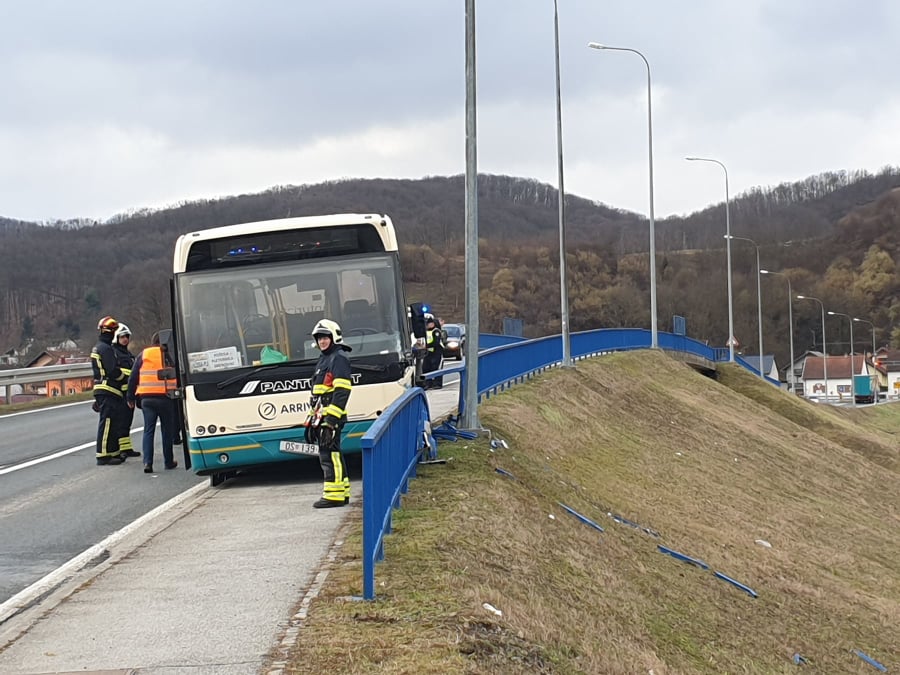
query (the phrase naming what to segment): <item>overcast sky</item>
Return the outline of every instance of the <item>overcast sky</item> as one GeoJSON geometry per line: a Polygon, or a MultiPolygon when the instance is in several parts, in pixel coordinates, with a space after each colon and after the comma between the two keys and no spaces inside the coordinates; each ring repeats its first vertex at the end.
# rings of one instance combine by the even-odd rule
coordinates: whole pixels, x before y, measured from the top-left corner
{"type": "MultiPolygon", "coordinates": [[[[88,0],[11,0],[0,3],[0,216],[32,220],[84,217],[102,219],[133,209],[350,177],[421,177],[465,172],[465,0],[131,0],[127,2],[88,0]]],[[[686,154],[716,158],[727,165],[732,196],[757,185],[774,185],[822,172],[900,165],[900,1],[886,0],[559,0],[565,191],[645,215],[649,210],[646,68],[636,53],[589,50],[590,41],[640,50],[651,64],[656,217],[692,212],[724,199],[724,174],[716,165],[684,162],[686,154]]],[[[552,0],[476,0],[479,172],[520,176],[558,185],[552,0]]]]}

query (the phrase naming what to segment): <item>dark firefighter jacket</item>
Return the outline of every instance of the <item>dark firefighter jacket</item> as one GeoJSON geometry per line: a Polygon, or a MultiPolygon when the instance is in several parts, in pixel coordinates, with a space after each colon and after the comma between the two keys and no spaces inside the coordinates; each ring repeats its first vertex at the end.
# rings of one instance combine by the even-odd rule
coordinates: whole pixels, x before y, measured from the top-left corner
{"type": "Polygon", "coordinates": [[[335,427],[341,427],[346,420],[347,415],[346,408],[351,391],[351,368],[348,355],[349,347],[332,343],[328,350],[322,352],[317,362],[313,380],[312,395],[319,398],[319,403],[322,409],[324,424],[335,427]]]}
{"type": "Polygon", "coordinates": [[[135,360],[135,356],[125,347],[120,344],[115,340],[112,344],[117,360],[118,365],[124,376],[124,381],[121,388],[123,392],[127,392],[128,384],[128,379],[131,373],[135,360]]]}
{"type": "Polygon", "coordinates": [[[115,351],[111,344],[113,337],[111,333],[104,333],[99,336],[99,341],[92,350],[91,359],[94,382],[93,390],[95,395],[110,395],[122,397],[123,393],[122,386],[128,382],[119,365],[115,351]]]}

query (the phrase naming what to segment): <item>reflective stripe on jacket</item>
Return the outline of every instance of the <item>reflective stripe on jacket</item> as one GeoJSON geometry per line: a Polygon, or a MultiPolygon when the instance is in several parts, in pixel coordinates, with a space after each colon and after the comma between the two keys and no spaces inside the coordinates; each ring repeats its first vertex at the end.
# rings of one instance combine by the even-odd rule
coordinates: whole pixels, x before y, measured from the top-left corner
{"type": "Polygon", "coordinates": [[[443,338],[441,329],[437,328],[427,331],[426,338],[426,349],[429,353],[436,354],[443,354],[443,338]]]}
{"type": "Polygon", "coordinates": [[[107,336],[101,336],[100,340],[92,350],[91,358],[94,381],[93,390],[95,394],[113,395],[123,397],[123,392],[121,383],[127,380],[118,365],[114,350],[107,340],[107,336]]]}
{"type": "Polygon", "coordinates": [[[125,378],[121,388],[124,393],[127,393],[128,387],[128,381],[136,358],[126,347],[115,341],[112,345],[119,367],[125,378]]]}
{"type": "Polygon", "coordinates": [[[346,408],[351,392],[351,368],[349,358],[340,346],[332,344],[330,348],[320,355],[313,378],[312,394],[320,398],[324,416],[333,418],[332,422],[343,423],[347,416],[346,408]]]}
{"type": "Polygon", "coordinates": [[[139,374],[139,382],[135,392],[139,396],[165,396],[169,391],[174,389],[174,380],[161,380],[158,376],[158,371],[165,367],[161,346],[152,346],[143,350],[141,357],[141,362],[139,374]]]}

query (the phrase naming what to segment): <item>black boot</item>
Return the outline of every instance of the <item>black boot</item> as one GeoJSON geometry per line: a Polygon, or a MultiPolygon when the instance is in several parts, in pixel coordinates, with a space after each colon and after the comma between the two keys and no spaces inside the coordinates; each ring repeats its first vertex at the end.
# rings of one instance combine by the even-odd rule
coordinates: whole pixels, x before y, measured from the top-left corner
{"type": "Polygon", "coordinates": [[[122,457],[118,455],[114,456],[98,456],[96,460],[97,465],[117,465],[123,463],[126,459],[122,457]]]}
{"type": "Polygon", "coordinates": [[[332,508],[341,507],[345,506],[348,502],[343,499],[339,501],[334,500],[330,500],[323,498],[321,498],[315,502],[314,501],[313,507],[318,509],[325,508],[332,508]]]}

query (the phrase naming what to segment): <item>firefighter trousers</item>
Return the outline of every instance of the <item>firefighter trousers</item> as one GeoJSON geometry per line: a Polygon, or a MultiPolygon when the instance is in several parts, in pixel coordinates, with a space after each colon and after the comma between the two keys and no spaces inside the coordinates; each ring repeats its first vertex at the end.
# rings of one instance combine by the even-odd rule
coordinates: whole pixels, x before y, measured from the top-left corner
{"type": "Polygon", "coordinates": [[[120,456],[120,438],[126,433],[131,433],[128,428],[130,424],[128,407],[123,398],[115,395],[99,393],[95,395],[95,400],[99,409],[99,416],[96,449],[96,456],[98,460],[108,459],[120,456]]]}
{"type": "Polygon", "coordinates": [[[347,472],[345,459],[341,450],[340,430],[334,433],[334,439],[329,447],[319,446],[319,458],[324,477],[323,496],[324,500],[339,502],[349,501],[350,495],[350,482],[347,472]]]}

